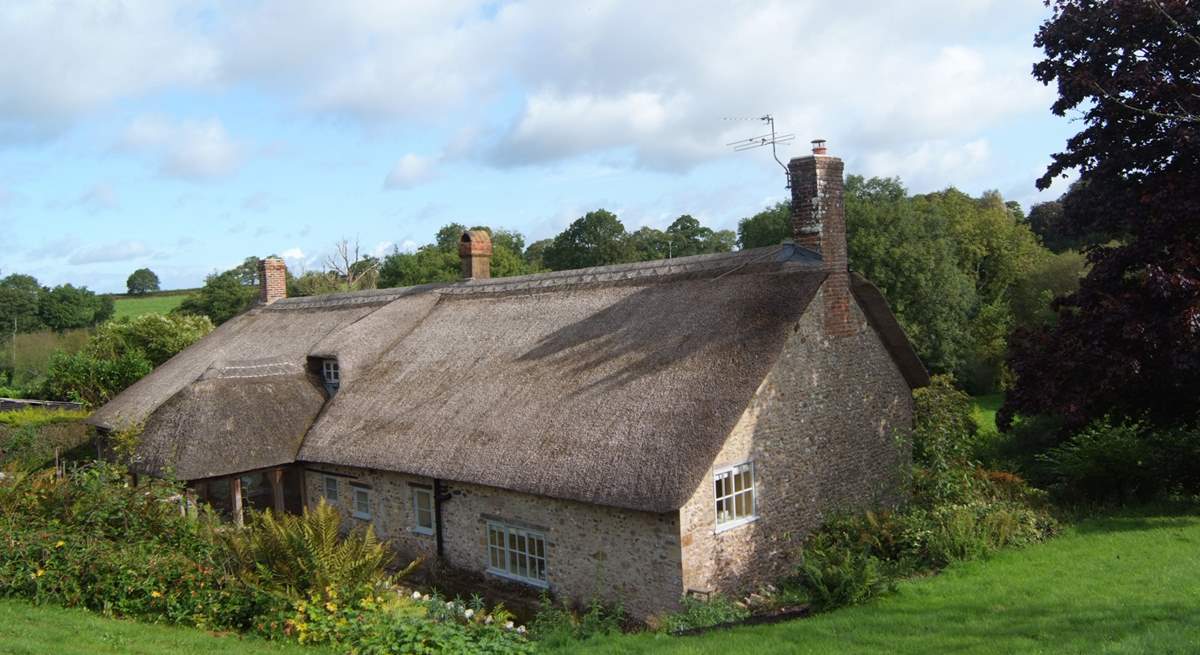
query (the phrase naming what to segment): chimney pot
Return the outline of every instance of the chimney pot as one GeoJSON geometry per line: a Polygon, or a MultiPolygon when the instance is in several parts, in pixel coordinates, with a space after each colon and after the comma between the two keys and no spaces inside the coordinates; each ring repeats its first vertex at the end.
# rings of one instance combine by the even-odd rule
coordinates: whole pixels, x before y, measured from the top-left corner
{"type": "Polygon", "coordinates": [[[827,153],[826,142],[824,139],[815,139],[811,141],[812,145],[812,153],[815,155],[824,155],[827,153]]]}
{"type": "Polygon", "coordinates": [[[461,261],[462,276],[464,280],[479,279],[490,279],[490,263],[493,249],[489,233],[484,230],[470,230],[464,232],[459,242],[459,253],[461,261]]]}
{"type": "Polygon", "coordinates": [[[286,265],[282,259],[268,257],[259,261],[260,304],[269,305],[276,301],[287,297],[286,278],[286,265]]]}

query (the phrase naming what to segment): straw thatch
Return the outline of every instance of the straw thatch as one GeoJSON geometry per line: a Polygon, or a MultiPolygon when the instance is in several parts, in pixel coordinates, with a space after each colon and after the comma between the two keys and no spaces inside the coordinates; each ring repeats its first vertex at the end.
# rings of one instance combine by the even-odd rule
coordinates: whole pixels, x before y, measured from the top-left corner
{"type": "MultiPolygon", "coordinates": [[[[91,421],[109,429],[145,420],[140,466],[152,474],[170,471],[185,479],[223,475],[297,460],[396,471],[622,507],[664,512],[682,506],[781,352],[781,347],[827,276],[811,253],[788,245],[766,249],[493,280],[282,300],[235,318],[97,411],[91,421]],[[314,376],[309,357],[336,357],[341,371],[341,390],[328,401],[314,376]]],[[[922,379],[903,350],[908,345],[887,309],[856,281],[855,293],[868,313],[888,313],[872,319],[911,385],[922,379]]]]}

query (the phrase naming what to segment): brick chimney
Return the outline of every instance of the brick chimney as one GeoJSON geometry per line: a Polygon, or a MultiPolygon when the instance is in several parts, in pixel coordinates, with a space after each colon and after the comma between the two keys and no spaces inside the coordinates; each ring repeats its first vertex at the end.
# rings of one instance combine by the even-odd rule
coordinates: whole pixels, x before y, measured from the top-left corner
{"type": "Polygon", "coordinates": [[[260,295],[259,300],[261,304],[268,305],[276,301],[287,297],[286,280],[286,265],[282,259],[268,257],[259,261],[260,295]]]}
{"type": "Polygon", "coordinates": [[[490,279],[490,266],[493,249],[489,233],[483,230],[471,230],[463,233],[459,243],[459,253],[461,261],[462,276],[464,280],[479,279],[490,279]]]}
{"type": "Polygon", "coordinates": [[[850,336],[857,332],[857,327],[851,319],[843,186],[843,161],[839,158],[827,155],[826,141],[819,139],[813,141],[813,155],[791,159],[788,167],[791,176],[793,232],[796,243],[821,255],[824,268],[829,274],[823,290],[826,335],[835,337],[850,336]]]}

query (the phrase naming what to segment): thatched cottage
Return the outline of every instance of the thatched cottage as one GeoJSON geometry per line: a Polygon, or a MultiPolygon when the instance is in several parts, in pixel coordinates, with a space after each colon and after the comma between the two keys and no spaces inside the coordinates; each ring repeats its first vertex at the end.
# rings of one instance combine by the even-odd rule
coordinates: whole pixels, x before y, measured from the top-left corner
{"type": "Polygon", "coordinates": [[[102,407],[90,420],[104,431],[144,426],[135,459],[140,473],[184,479],[199,497],[237,518],[246,507],[293,511],[327,498],[355,521],[368,522],[401,552],[440,557],[446,564],[566,596],[619,598],[638,617],[674,607],[685,592],[740,591],[782,573],[797,542],[830,512],[895,500],[909,455],[898,436],[911,425],[913,388],[927,383],[926,373],[876,288],[847,269],[841,161],[820,150],[791,162],[795,242],[762,249],[489,280],[490,240],[485,232],[467,232],[461,240],[462,282],[286,299],[282,261],[264,261],[261,304],[229,321],[102,407]]]}

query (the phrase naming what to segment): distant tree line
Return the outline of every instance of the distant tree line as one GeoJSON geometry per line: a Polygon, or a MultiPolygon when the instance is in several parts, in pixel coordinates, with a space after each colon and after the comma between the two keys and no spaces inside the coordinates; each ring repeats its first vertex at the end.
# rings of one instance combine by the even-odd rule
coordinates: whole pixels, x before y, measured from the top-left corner
{"type": "Polygon", "coordinates": [[[70,284],[64,284],[53,287],[42,286],[34,276],[14,273],[0,279],[0,334],[10,334],[14,331],[21,333],[48,329],[60,331],[97,325],[111,318],[114,312],[114,302],[110,297],[97,295],[85,287],[77,287],[70,284]]]}
{"type": "MultiPolygon", "coordinates": [[[[614,213],[601,209],[586,213],[553,238],[527,244],[524,235],[514,230],[450,223],[437,230],[433,241],[407,253],[397,249],[382,258],[361,254],[355,244],[340,240],[322,270],[304,271],[298,275],[288,272],[288,296],[308,296],[367,289],[401,287],[458,280],[462,274],[457,243],[467,229],[488,231],[493,245],[491,268],[492,277],[508,277],[552,270],[562,270],[728,251],[737,247],[734,231],[710,229],[688,214],[679,217],[664,230],[644,227],[630,233],[614,213]]],[[[250,308],[257,298],[259,256],[251,256],[232,269],[207,276],[204,286],[187,298],[176,312],[208,316],[217,325],[250,308]]]]}

